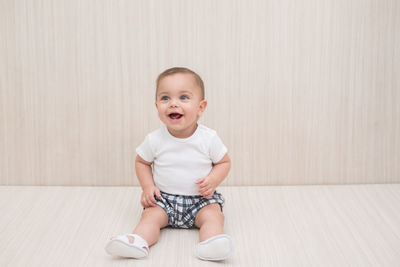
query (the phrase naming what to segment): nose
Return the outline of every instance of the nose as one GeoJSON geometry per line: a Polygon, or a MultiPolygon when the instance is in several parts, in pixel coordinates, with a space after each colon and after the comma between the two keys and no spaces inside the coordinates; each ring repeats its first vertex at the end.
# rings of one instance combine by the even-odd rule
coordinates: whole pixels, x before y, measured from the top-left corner
{"type": "Polygon", "coordinates": [[[173,98],[171,98],[169,105],[171,107],[177,107],[178,106],[177,101],[173,98]]]}

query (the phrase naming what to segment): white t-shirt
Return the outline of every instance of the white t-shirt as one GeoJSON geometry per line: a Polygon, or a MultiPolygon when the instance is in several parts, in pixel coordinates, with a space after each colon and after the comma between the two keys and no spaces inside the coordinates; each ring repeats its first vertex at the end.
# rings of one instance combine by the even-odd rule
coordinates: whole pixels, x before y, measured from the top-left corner
{"type": "Polygon", "coordinates": [[[198,186],[195,182],[198,179],[207,176],[210,172],[212,168],[212,164],[220,161],[227,152],[227,149],[215,131],[203,125],[199,124],[196,130],[189,138],[177,138],[170,134],[165,124],[160,128],[148,134],[142,144],[136,150],[137,154],[146,161],[153,162],[153,178],[156,186],[162,191],[170,194],[185,195],[199,195],[198,186]]]}

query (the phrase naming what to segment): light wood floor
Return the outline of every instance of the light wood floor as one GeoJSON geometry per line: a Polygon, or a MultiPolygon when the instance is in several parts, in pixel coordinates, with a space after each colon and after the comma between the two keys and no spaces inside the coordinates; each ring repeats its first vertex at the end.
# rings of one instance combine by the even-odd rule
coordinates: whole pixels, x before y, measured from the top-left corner
{"type": "Polygon", "coordinates": [[[113,258],[105,253],[104,244],[111,235],[131,232],[140,217],[141,209],[139,202],[140,187],[21,187],[0,186],[0,266],[183,266],[342,266],[400,266],[400,184],[380,185],[309,186],[231,187],[223,187],[218,190],[224,194],[226,201],[224,212],[226,217],[226,233],[230,234],[236,242],[237,250],[231,258],[221,263],[205,262],[197,259],[194,255],[194,248],[198,240],[198,230],[163,229],[158,243],[152,247],[148,258],[144,260],[113,258]]]}

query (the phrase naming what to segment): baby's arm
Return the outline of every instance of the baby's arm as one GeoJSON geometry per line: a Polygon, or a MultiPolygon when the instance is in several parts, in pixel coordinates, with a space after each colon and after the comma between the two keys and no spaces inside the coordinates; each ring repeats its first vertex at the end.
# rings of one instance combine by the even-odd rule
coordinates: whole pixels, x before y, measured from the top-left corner
{"type": "Polygon", "coordinates": [[[230,169],[231,162],[229,157],[227,153],[225,155],[219,162],[215,163],[211,171],[208,176],[199,179],[194,183],[199,184],[199,191],[200,195],[206,198],[210,198],[214,194],[215,190],[218,186],[226,177],[230,169]]]}
{"type": "Polygon", "coordinates": [[[154,195],[161,199],[160,191],[155,185],[153,179],[151,166],[153,162],[148,162],[143,159],[138,155],[136,156],[135,165],[136,174],[137,176],[143,191],[141,198],[141,203],[144,208],[156,206],[156,201],[154,195]]]}

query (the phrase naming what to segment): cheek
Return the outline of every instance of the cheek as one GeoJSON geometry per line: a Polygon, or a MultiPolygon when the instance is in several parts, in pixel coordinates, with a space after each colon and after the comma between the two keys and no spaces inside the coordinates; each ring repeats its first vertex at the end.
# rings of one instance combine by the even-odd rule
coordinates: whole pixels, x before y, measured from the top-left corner
{"type": "Polygon", "coordinates": [[[160,111],[162,111],[166,109],[166,104],[162,103],[159,103],[157,106],[157,110],[160,111]]]}
{"type": "Polygon", "coordinates": [[[192,106],[188,106],[186,109],[187,113],[193,116],[197,115],[198,111],[198,109],[196,107],[192,106]]]}
{"type": "Polygon", "coordinates": [[[157,109],[158,115],[161,116],[165,114],[165,107],[164,107],[161,105],[159,105],[157,109]]]}

